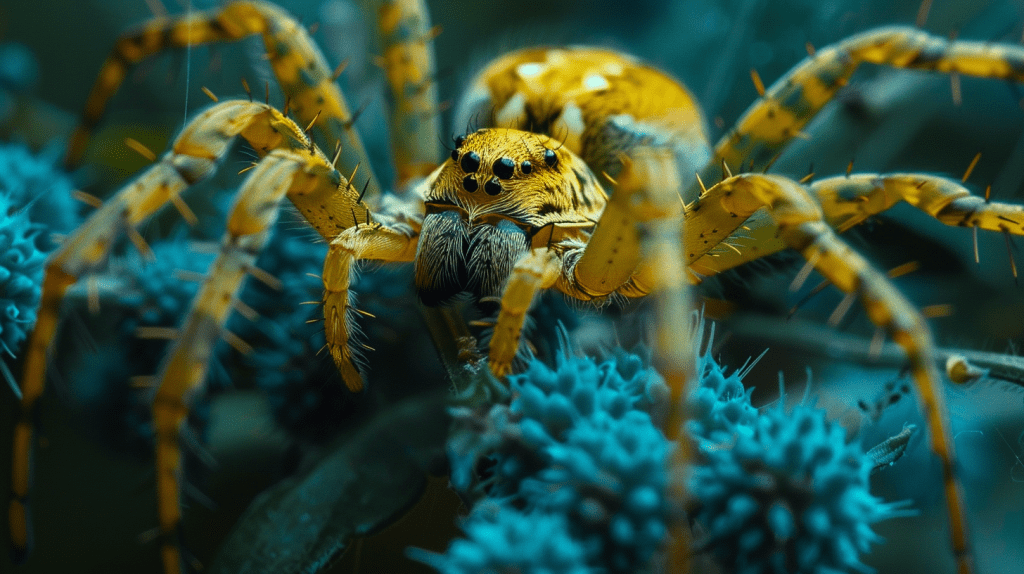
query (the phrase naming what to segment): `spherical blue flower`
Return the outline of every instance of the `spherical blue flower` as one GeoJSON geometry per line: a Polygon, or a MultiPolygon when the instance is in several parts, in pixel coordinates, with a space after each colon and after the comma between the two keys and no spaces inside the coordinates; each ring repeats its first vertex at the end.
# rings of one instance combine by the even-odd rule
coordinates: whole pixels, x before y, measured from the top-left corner
{"type": "Polygon", "coordinates": [[[429,565],[445,574],[500,574],[523,573],[552,574],[588,574],[592,571],[586,561],[587,550],[569,531],[566,515],[541,512],[522,512],[510,506],[492,501],[478,503],[463,525],[467,538],[454,540],[445,554],[437,554],[418,549],[408,549],[408,556],[429,565]]]}
{"type": "Polygon", "coordinates": [[[780,406],[760,414],[749,428],[742,426],[725,441],[718,442],[726,433],[717,433],[714,440],[699,440],[699,462],[694,466],[690,490],[701,506],[695,516],[707,531],[702,546],[711,550],[732,571],[744,573],[768,572],[781,574],[841,572],[851,570],[871,572],[858,558],[880,539],[871,529],[871,524],[900,514],[901,504],[888,504],[869,494],[868,477],[872,464],[859,445],[846,442],[846,429],[826,419],[824,411],[798,405],[789,413],[780,406]]]}
{"type": "Polygon", "coordinates": [[[475,485],[497,497],[515,495],[518,491],[520,481],[548,466],[552,462],[546,449],[565,440],[565,433],[581,422],[604,413],[617,420],[636,409],[656,412],[669,393],[663,379],[637,355],[620,350],[600,364],[591,358],[574,357],[564,354],[558,356],[556,369],[551,369],[540,360],[532,359],[523,373],[510,376],[508,382],[515,397],[510,406],[496,405],[484,414],[463,409],[455,412],[462,429],[454,433],[449,443],[453,487],[464,493],[478,495],[483,492],[469,493],[475,485]],[[489,466],[481,483],[475,483],[476,471],[481,462],[489,466]]]}
{"type": "Polygon", "coordinates": [[[71,195],[73,187],[67,177],[54,166],[55,158],[35,155],[21,144],[0,145],[0,342],[9,353],[15,353],[34,325],[41,292],[41,283],[46,257],[57,247],[50,235],[66,233],[74,226],[77,218],[71,195]]]}
{"type": "Polygon", "coordinates": [[[587,547],[589,563],[616,572],[630,572],[645,566],[666,538],[669,505],[665,504],[666,459],[670,446],[648,411],[662,411],[668,392],[661,377],[639,356],[619,350],[604,362],[561,354],[554,370],[534,358],[524,373],[508,377],[514,398],[509,406],[493,405],[485,415],[461,408],[454,413],[461,426],[448,442],[454,488],[478,497],[482,492],[520,507],[569,517],[570,532],[587,547]],[[479,473],[483,480],[473,483],[479,473]]]}
{"type": "Polygon", "coordinates": [[[670,448],[668,441],[644,411],[632,410],[617,418],[606,412],[598,412],[567,431],[564,442],[548,446],[549,467],[522,481],[519,495],[529,507],[564,514],[572,518],[573,532],[597,551],[591,562],[604,565],[610,572],[632,572],[643,567],[661,546],[666,537],[669,506],[665,501],[666,461],[670,448]]]}

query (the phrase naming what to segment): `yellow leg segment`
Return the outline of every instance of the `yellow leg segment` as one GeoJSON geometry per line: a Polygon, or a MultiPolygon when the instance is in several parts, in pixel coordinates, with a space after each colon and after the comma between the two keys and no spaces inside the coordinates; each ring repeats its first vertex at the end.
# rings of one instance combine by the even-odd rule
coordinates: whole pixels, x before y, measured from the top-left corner
{"type": "MultiPolygon", "coordinates": [[[[988,202],[972,193],[959,182],[939,176],[909,173],[905,174],[859,174],[827,178],[805,187],[817,200],[824,212],[824,220],[839,232],[843,232],[903,200],[948,225],[977,228],[1024,236],[1024,206],[998,202],[988,202]]],[[[733,230],[723,222],[735,222],[736,218],[719,203],[702,199],[690,205],[687,213],[689,257],[693,269],[703,275],[712,275],[786,248],[784,241],[779,237],[777,225],[772,224],[751,231],[751,239],[730,238],[723,241],[737,245],[737,250],[716,249],[714,256],[706,255],[706,249],[714,246],[717,238],[733,230]]],[[[735,214],[744,217],[748,214],[735,214]]]]}
{"type": "Polygon", "coordinates": [[[159,382],[152,407],[153,422],[156,436],[156,465],[159,524],[162,542],[161,551],[165,574],[177,574],[181,568],[179,544],[181,516],[179,486],[181,453],[179,443],[181,425],[188,413],[190,399],[205,379],[211,354],[234,305],[241,283],[254,264],[277,218],[279,201],[291,190],[304,165],[303,156],[281,150],[273,152],[260,162],[243,184],[231,213],[219,256],[213,264],[182,326],[171,350],[160,369],[159,382]]]}
{"type": "Polygon", "coordinates": [[[46,379],[47,351],[56,331],[60,304],[65,292],[80,276],[101,265],[117,237],[126,229],[133,230],[188,186],[211,172],[219,155],[223,154],[234,137],[240,133],[246,133],[265,150],[284,142],[282,137],[271,130],[275,115],[268,106],[244,102],[225,103],[209,110],[190,124],[175,142],[172,151],[109,200],[65,240],[46,265],[36,326],[27,342],[21,383],[23,396],[15,436],[12,470],[12,500],[9,512],[14,556],[21,558],[28,556],[30,538],[27,502],[29,495],[35,400],[42,394],[46,379]]]}
{"type": "Polygon", "coordinates": [[[148,57],[167,49],[239,40],[254,34],[262,35],[272,68],[295,116],[305,126],[320,114],[312,129],[327,146],[333,147],[338,140],[342,143],[341,170],[348,174],[359,164],[362,176],[369,178],[368,197],[378,198],[381,188],[372,170],[361,140],[352,126],[352,115],[322,53],[310,37],[308,31],[284,10],[270,3],[255,1],[233,1],[221,8],[177,17],[157,17],[121,37],[103,65],[86,103],[81,122],[71,139],[65,162],[71,168],[80,163],[90,136],[102,117],[108,102],[123,82],[132,67],[148,57]]]}
{"type": "MultiPolygon", "coordinates": [[[[310,145],[299,127],[268,105],[243,101],[227,101],[214,106],[197,116],[176,139],[170,152],[106,202],[80,227],[71,234],[47,263],[36,327],[28,340],[21,383],[23,396],[16,432],[12,464],[12,499],[9,509],[14,556],[23,557],[27,555],[30,538],[28,508],[35,400],[42,394],[46,378],[47,351],[56,331],[60,302],[68,287],[84,274],[102,265],[115,241],[124,230],[140,241],[136,229],[190,185],[210,175],[236,136],[244,137],[259,154],[285,154],[291,170],[287,192],[292,201],[322,235],[332,237],[357,221],[373,223],[374,219],[365,206],[358,203],[358,192],[332,168],[330,161],[310,145]]],[[[258,217],[233,217],[229,225],[240,235],[257,233],[263,224],[258,217]]],[[[262,162],[256,171],[264,175],[264,179],[247,180],[268,183],[267,167],[262,162]]],[[[138,241],[140,248],[146,248],[144,242],[138,241]]]]}
{"type": "Polygon", "coordinates": [[[821,209],[803,187],[789,179],[778,176],[746,174],[729,178],[710,189],[701,201],[701,209],[687,213],[687,241],[699,240],[700,245],[686,244],[690,253],[703,249],[700,228],[714,223],[705,220],[716,211],[712,206],[737,217],[719,221],[718,233],[728,235],[749,215],[761,207],[768,207],[781,239],[786,245],[799,251],[827,279],[845,293],[858,294],[870,320],[883,329],[905,350],[920,399],[920,404],[930,432],[931,447],[940,459],[943,469],[944,490],[950,519],[952,546],[959,574],[973,572],[972,558],[969,549],[965,510],[959,482],[956,476],[956,460],[952,438],[946,421],[943,387],[933,359],[933,346],[929,330],[922,316],[893,286],[884,274],[872,268],[865,259],[846,245],[824,221],[821,209]]]}
{"type": "Polygon", "coordinates": [[[517,261],[502,293],[501,307],[490,346],[488,362],[492,373],[497,377],[503,377],[511,371],[512,363],[519,345],[520,337],[526,314],[539,291],[553,286],[560,275],[562,263],[560,258],[553,250],[546,247],[535,248],[517,261]]]}
{"type": "Polygon", "coordinates": [[[402,191],[412,179],[427,176],[437,165],[441,157],[439,144],[441,131],[432,40],[437,32],[431,28],[428,10],[423,0],[374,0],[369,2],[375,13],[382,44],[384,68],[393,98],[391,117],[391,145],[394,155],[398,179],[396,187],[402,191]]]}
{"type": "Polygon", "coordinates": [[[830,46],[818,50],[773,84],[756,103],[751,106],[739,120],[735,128],[724,136],[715,147],[713,159],[701,174],[705,181],[715,181],[720,174],[723,159],[733,171],[761,171],[793,137],[798,136],[804,127],[847,81],[860,64],[865,62],[899,68],[928,70],[951,74],[1018,81],[1024,80],[1024,46],[947,39],[931,35],[919,29],[906,27],[885,27],[856,35],[830,46]]]}
{"type": "Polygon", "coordinates": [[[353,324],[354,318],[348,309],[349,288],[353,265],[356,261],[366,259],[390,262],[407,262],[415,259],[417,235],[413,231],[406,232],[378,225],[357,225],[346,230],[331,242],[325,261],[323,274],[324,296],[325,336],[330,353],[349,390],[355,392],[363,389],[364,381],[353,360],[353,352],[350,346],[349,325],[353,324]]]}

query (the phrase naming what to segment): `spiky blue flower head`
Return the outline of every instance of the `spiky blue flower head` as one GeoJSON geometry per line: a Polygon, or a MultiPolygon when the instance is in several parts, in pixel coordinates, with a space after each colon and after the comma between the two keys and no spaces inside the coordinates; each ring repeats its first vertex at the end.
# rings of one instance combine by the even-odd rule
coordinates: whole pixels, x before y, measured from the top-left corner
{"type": "Polygon", "coordinates": [[[567,518],[563,514],[532,511],[522,512],[508,505],[492,501],[484,501],[476,506],[463,525],[467,538],[454,540],[444,555],[413,548],[407,551],[410,558],[423,562],[445,574],[502,574],[525,573],[548,574],[588,574],[592,572],[586,561],[587,552],[583,545],[570,534],[567,518]]]}
{"type": "Polygon", "coordinates": [[[738,370],[728,373],[707,351],[700,358],[697,365],[698,377],[698,387],[690,394],[687,429],[692,437],[699,439],[724,441],[741,427],[752,427],[759,414],[751,402],[752,389],[746,389],[742,382],[742,372],[738,370]]]}
{"type": "Polygon", "coordinates": [[[549,466],[533,476],[522,480],[520,496],[530,507],[566,515],[572,519],[573,531],[591,548],[598,549],[591,562],[602,565],[610,572],[633,572],[645,566],[665,541],[670,506],[665,501],[665,487],[667,482],[666,461],[670,448],[668,441],[644,411],[632,410],[617,418],[604,411],[599,411],[579,422],[565,433],[565,441],[548,446],[549,466]]]}
{"type": "Polygon", "coordinates": [[[36,310],[41,294],[41,277],[46,254],[41,248],[38,239],[44,228],[31,222],[24,213],[19,213],[8,197],[0,195],[0,339],[7,350],[12,353],[16,352],[36,321],[36,310]]]}
{"type": "Polygon", "coordinates": [[[615,573],[633,571],[644,566],[665,540],[668,508],[663,496],[667,479],[665,463],[670,447],[648,411],[660,412],[668,394],[664,381],[641,356],[619,350],[603,361],[561,354],[554,369],[534,358],[524,373],[508,377],[514,398],[509,406],[496,405],[482,418],[465,409],[454,414],[466,426],[452,435],[449,444],[453,487],[465,491],[471,484],[481,461],[493,463],[480,485],[490,496],[513,502],[521,507],[569,517],[571,531],[589,550],[588,561],[615,573]]]}
{"type": "Polygon", "coordinates": [[[463,429],[454,433],[449,443],[453,487],[465,493],[472,487],[475,468],[486,457],[494,463],[482,485],[494,496],[508,496],[517,494],[521,480],[538,472],[550,464],[549,447],[565,441],[567,431],[585,420],[605,415],[618,420],[634,409],[659,413],[669,393],[661,376],[647,365],[641,356],[620,350],[600,363],[589,357],[577,357],[562,353],[557,357],[555,370],[534,357],[528,364],[524,373],[509,376],[508,383],[515,397],[509,406],[497,405],[482,416],[467,410],[456,411],[455,416],[463,423],[463,429]]]}
{"type": "Polygon", "coordinates": [[[57,247],[51,239],[51,233],[65,233],[75,225],[77,218],[71,195],[73,188],[67,176],[54,166],[56,157],[32,154],[25,146],[17,144],[0,145],[0,342],[14,354],[34,325],[41,292],[43,269],[47,255],[57,247]]]}
{"type": "Polygon", "coordinates": [[[888,504],[869,494],[868,477],[872,464],[859,445],[846,442],[846,429],[826,419],[824,411],[800,405],[787,412],[780,406],[760,414],[748,432],[735,432],[727,442],[700,441],[700,463],[694,466],[690,490],[701,506],[695,517],[705,526],[707,537],[703,544],[736,573],[819,574],[850,571],[871,572],[858,557],[881,539],[871,530],[872,523],[901,514],[901,504],[888,504]]]}

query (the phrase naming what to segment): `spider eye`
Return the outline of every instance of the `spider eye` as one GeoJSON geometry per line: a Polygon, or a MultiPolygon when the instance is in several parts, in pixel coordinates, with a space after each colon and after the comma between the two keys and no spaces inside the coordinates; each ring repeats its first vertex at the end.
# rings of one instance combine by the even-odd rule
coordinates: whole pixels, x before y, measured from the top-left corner
{"type": "Polygon", "coordinates": [[[462,146],[466,139],[464,135],[459,135],[454,137],[454,141],[456,148],[458,148],[462,146]]]}
{"type": "Polygon", "coordinates": [[[529,160],[525,160],[520,164],[520,168],[523,174],[530,174],[532,171],[532,164],[529,160]]]}
{"type": "Polygon", "coordinates": [[[497,177],[492,177],[484,186],[485,191],[490,195],[497,195],[501,193],[502,189],[501,185],[497,177]]]}
{"type": "Polygon", "coordinates": [[[501,179],[510,179],[514,173],[515,164],[511,159],[503,157],[494,162],[492,169],[494,175],[501,179]]]}
{"type": "Polygon", "coordinates": [[[463,155],[460,165],[464,172],[471,173],[476,172],[480,165],[480,156],[475,152],[470,152],[463,155]]]}
{"type": "Polygon", "coordinates": [[[453,149],[451,153],[451,156],[452,160],[457,162],[459,159],[459,153],[458,149],[453,149]]]}
{"type": "Polygon", "coordinates": [[[463,185],[464,189],[468,192],[475,192],[478,188],[478,183],[476,179],[471,175],[467,175],[463,180],[463,185]]]}
{"type": "Polygon", "coordinates": [[[544,154],[544,160],[547,166],[553,167],[557,164],[558,160],[557,156],[553,150],[547,149],[544,154]]]}

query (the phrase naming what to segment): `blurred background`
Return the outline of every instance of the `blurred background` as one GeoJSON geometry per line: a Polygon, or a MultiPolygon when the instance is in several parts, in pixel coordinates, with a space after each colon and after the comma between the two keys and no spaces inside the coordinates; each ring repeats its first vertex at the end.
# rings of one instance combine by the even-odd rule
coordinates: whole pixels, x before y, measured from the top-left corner
{"type": "MultiPolygon", "coordinates": [[[[769,84],[806,56],[807,44],[820,47],[877,25],[912,25],[922,12],[918,1],[718,0],[665,1],[557,0],[506,2],[449,0],[429,2],[433,23],[443,28],[435,42],[441,101],[453,106],[467,82],[489,59],[508,50],[538,44],[590,44],[622,49],[668,71],[687,85],[704,108],[711,140],[716,140],[758,96],[749,74],[752,68],[769,84]]],[[[959,178],[978,152],[983,154],[967,185],[980,194],[991,184],[993,199],[1024,204],[1024,86],[961,77],[957,106],[949,77],[870,67],[857,73],[851,83],[774,166],[773,171],[799,178],[811,169],[820,177],[843,173],[852,160],[855,172],[923,171],[959,178]]],[[[701,289],[711,315],[720,319],[714,347],[724,363],[738,368],[747,358],[771,349],[748,377],[756,406],[774,402],[781,377],[792,400],[799,400],[810,375],[811,394],[868,447],[897,432],[905,422],[921,423],[913,397],[905,397],[873,420],[856,405],[877,402],[889,383],[904,384],[899,364],[871,364],[865,353],[837,351],[827,343],[848,340],[862,352],[874,331],[856,308],[833,330],[825,322],[843,297],[829,289],[812,299],[787,321],[788,312],[817,281],[795,294],[787,289],[800,264],[785,255],[706,283],[701,289]]],[[[49,393],[42,403],[43,436],[36,469],[37,552],[17,569],[0,555],[0,573],[157,571],[157,545],[138,540],[155,522],[150,461],[101,445],[82,429],[90,420],[65,392],[49,393]]],[[[900,206],[844,236],[883,269],[918,260],[921,269],[896,283],[918,306],[951,305],[950,314],[930,320],[939,347],[1016,355],[1024,340],[1024,292],[1011,272],[1011,257],[1024,266],[1020,243],[984,233],[979,236],[980,263],[975,265],[970,231],[941,225],[913,209],[900,206]]],[[[203,0],[38,0],[32,3],[0,0],[0,43],[22,46],[21,81],[6,86],[0,113],[3,137],[42,151],[62,147],[101,64],[121,31],[150,17],[159,6],[171,13],[212,8],[219,3],[203,0]]],[[[258,38],[234,44],[172,51],[136,67],[114,99],[87,156],[88,167],[74,175],[76,185],[102,198],[148,162],[122,144],[128,136],[161,151],[192,113],[210,103],[200,89],[205,86],[220,97],[243,97],[241,77],[259,92],[270,77],[258,38]]],[[[1015,572],[1024,564],[1024,443],[1024,400],[1020,386],[992,380],[947,392],[981,572],[1015,572]]],[[[285,473],[292,440],[273,421],[258,393],[234,393],[214,401],[210,443],[219,467],[206,488],[217,509],[189,509],[190,544],[200,561],[207,562],[250,498],[285,473]]],[[[888,540],[864,560],[884,572],[951,572],[938,468],[919,433],[904,461],[872,478],[875,492],[889,500],[913,499],[920,516],[879,523],[877,530],[888,540]]],[[[279,2],[309,27],[332,65],[349,60],[341,80],[352,108],[366,107],[357,124],[382,179],[390,178],[383,76],[374,62],[373,26],[357,3],[345,0],[279,2]]],[[[1024,32],[1024,2],[1017,0],[969,1],[933,0],[923,28],[940,36],[1018,44],[1024,32]]],[[[409,544],[441,550],[456,530],[423,524],[377,552],[383,557],[409,544]]],[[[370,541],[360,558],[349,555],[332,571],[407,571],[408,563],[379,566],[370,541]]],[[[0,389],[0,420],[11,420],[16,409],[10,394],[0,389]]],[[[0,461],[8,460],[10,424],[0,430],[0,461]]],[[[236,169],[225,169],[217,184],[230,187],[236,169]]],[[[283,98],[271,82],[271,104],[283,105],[283,98]]],[[[373,378],[377,387],[390,383],[386,370],[373,378]]],[[[444,115],[447,133],[462,132],[444,115]]]]}

